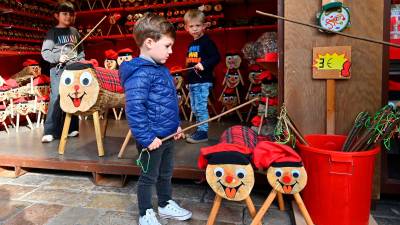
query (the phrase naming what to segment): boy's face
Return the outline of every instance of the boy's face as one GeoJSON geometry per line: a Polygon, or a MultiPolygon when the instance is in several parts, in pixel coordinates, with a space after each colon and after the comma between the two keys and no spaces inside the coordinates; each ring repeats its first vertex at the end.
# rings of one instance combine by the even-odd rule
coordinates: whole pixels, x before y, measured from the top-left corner
{"type": "Polygon", "coordinates": [[[69,27],[68,26],[72,25],[73,21],[74,21],[75,13],[73,12],[59,12],[54,14],[55,18],[57,19],[59,23],[58,25],[65,26],[69,27]]]}
{"type": "Polygon", "coordinates": [[[146,46],[148,50],[147,54],[156,62],[160,64],[165,64],[168,58],[172,52],[172,46],[174,43],[174,39],[168,36],[164,35],[162,35],[162,37],[157,41],[152,40],[154,39],[148,38],[146,39],[144,43],[146,46]]]}
{"type": "Polygon", "coordinates": [[[199,19],[201,18],[194,18],[186,22],[185,27],[186,31],[195,39],[197,39],[201,37],[204,33],[205,27],[204,23],[199,19]]]}

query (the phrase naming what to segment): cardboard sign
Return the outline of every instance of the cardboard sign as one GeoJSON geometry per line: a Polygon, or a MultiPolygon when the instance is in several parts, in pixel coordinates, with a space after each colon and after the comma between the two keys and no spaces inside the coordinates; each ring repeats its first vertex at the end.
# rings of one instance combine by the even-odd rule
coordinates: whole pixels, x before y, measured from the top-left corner
{"type": "Polygon", "coordinates": [[[313,62],[312,66],[313,70],[313,79],[350,79],[351,75],[350,66],[351,68],[351,46],[333,46],[331,47],[317,47],[313,48],[313,62]]]}

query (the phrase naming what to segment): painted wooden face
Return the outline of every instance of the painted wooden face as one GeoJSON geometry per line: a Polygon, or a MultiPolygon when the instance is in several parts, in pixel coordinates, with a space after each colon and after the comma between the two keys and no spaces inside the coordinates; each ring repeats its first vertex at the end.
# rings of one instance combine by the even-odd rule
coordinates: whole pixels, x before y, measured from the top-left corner
{"type": "Polygon", "coordinates": [[[68,113],[85,112],[89,110],[96,103],[99,93],[100,88],[94,70],[90,68],[80,70],[64,70],[61,76],[60,84],[59,88],[60,96],[60,103],[61,107],[64,111],[68,113]]]}
{"type": "Polygon", "coordinates": [[[26,116],[25,115],[29,114],[31,110],[30,111],[30,106],[29,102],[21,102],[16,105],[16,110],[18,114],[22,115],[26,116]]]}
{"type": "Polygon", "coordinates": [[[50,93],[50,86],[48,85],[37,85],[39,86],[34,86],[34,93],[39,96],[41,97],[46,96],[48,96],[50,93]]]}
{"type": "Polygon", "coordinates": [[[41,101],[37,103],[37,110],[44,114],[47,114],[48,110],[48,108],[49,102],[47,101],[41,101]]]}
{"type": "Polygon", "coordinates": [[[7,98],[7,91],[0,91],[0,101],[5,101],[7,98]]]}
{"type": "Polygon", "coordinates": [[[230,55],[226,56],[226,65],[228,69],[239,69],[241,62],[241,58],[240,56],[236,54],[237,55],[230,55]]]}
{"type": "Polygon", "coordinates": [[[294,194],[299,192],[306,186],[307,182],[307,175],[306,171],[304,167],[277,167],[271,166],[267,172],[267,178],[269,183],[275,190],[284,194],[294,194]]]}
{"type": "Polygon", "coordinates": [[[36,77],[38,76],[41,75],[41,67],[39,65],[36,65],[32,66],[28,66],[28,70],[29,74],[33,74],[35,78],[36,77]]]}
{"type": "Polygon", "coordinates": [[[261,86],[262,90],[261,90],[264,96],[269,97],[276,97],[278,93],[278,88],[277,83],[272,83],[270,84],[262,84],[261,86]]]}
{"type": "Polygon", "coordinates": [[[261,92],[256,92],[250,91],[249,94],[249,100],[251,100],[255,98],[261,97],[261,92]]]}
{"type": "Polygon", "coordinates": [[[249,74],[249,81],[254,84],[260,84],[261,82],[261,80],[257,79],[257,78],[261,72],[259,72],[251,71],[249,74]]]}
{"type": "Polygon", "coordinates": [[[248,197],[254,185],[254,172],[251,164],[246,165],[228,164],[224,164],[214,165],[208,164],[206,170],[206,178],[208,183],[215,193],[224,198],[233,201],[239,201],[243,200],[248,197]]]}
{"type": "Polygon", "coordinates": [[[0,122],[4,122],[7,118],[9,114],[7,109],[3,108],[5,109],[0,109],[0,122]]]}
{"type": "Polygon", "coordinates": [[[226,76],[226,83],[229,88],[233,88],[237,87],[240,81],[239,75],[236,71],[235,73],[228,73],[226,76]]]}
{"type": "Polygon", "coordinates": [[[118,65],[121,65],[122,62],[127,61],[131,61],[133,57],[131,56],[133,55],[126,55],[124,56],[118,56],[117,61],[118,65]]]}
{"type": "Polygon", "coordinates": [[[117,67],[117,61],[112,59],[106,59],[104,62],[104,67],[107,69],[116,69],[117,67]]]}
{"type": "Polygon", "coordinates": [[[224,93],[222,100],[223,105],[228,109],[230,109],[234,107],[238,104],[237,96],[235,95],[225,95],[224,93]]]}

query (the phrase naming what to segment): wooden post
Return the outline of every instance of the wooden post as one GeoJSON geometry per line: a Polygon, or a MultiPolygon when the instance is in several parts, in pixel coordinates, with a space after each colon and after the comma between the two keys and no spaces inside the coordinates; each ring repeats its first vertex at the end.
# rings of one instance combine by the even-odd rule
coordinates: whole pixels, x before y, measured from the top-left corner
{"type": "Polygon", "coordinates": [[[58,150],[60,155],[64,154],[66,142],[67,142],[68,131],[70,126],[71,120],[71,114],[67,113],[66,114],[66,115],[63,128],[58,150]]]}
{"type": "Polygon", "coordinates": [[[267,211],[271,204],[275,198],[277,194],[277,191],[273,189],[274,190],[272,190],[260,209],[259,210],[252,222],[251,225],[256,225],[260,223],[262,221],[263,217],[267,211]]]}
{"type": "Polygon", "coordinates": [[[129,130],[123,143],[123,145],[122,145],[118,155],[118,158],[122,158],[123,155],[125,151],[130,139],[132,135],[131,131],[129,130]]]}
{"type": "Polygon", "coordinates": [[[299,209],[301,212],[307,224],[308,225],[314,225],[310,216],[300,195],[299,193],[295,193],[294,195],[293,193],[296,202],[298,205],[299,209]]]}
{"type": "MultiPolygon", "coordinates": [[[[257,212],[255,207],[249,195],[245,200],[247,206],[250,214],[253,219],[255,217],[257,212]]],[[[260,224],[256,224],[258,225],[262,225],[262,223],[258,223],[260,224]]]]}
{"type": "Polygon", "coordinates": [[[97,111],[96,110],[93,114],[93,119],[95,131],[96,139],[98,150],[98,156],[104,156],[104,150],[102,138],[102,134],[100,125],[99,112],[97,111]]]}
{"type": "Polygon", "coordinates": [[[206,225],[214,225],[216,218],[217,215],[221,204],[222,199],[223,198],[216,194],[213,205],[206,225]]]}
{"type": "Polygon", "coordinates": [[[327,108],[326,115],[326,119],[327,123],[326,128],[326,133],[329,134],[334,134],[335,132],[335,117],[336,107],[335,100],[336,102],[335,91],[335,80],[331,79],[328,79],[326,82],[326,91],[327,103],[326,110],[327,108]]]}

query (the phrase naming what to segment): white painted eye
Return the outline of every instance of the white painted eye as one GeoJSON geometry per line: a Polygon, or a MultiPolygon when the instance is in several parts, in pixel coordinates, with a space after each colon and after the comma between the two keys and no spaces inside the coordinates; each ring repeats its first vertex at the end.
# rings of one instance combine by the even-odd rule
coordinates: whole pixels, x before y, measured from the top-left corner
{"type": "Polygon", "coordinates": [[[72,85],[73,81],[74,83],[74,75],[71,73],[67,71],[63,73],[61,77],[61,80],[62,84],[66,85],[64,86],[68,86],[72,85]]]}
{"type": "Polygon", "coordinates": [[[277,177],[281,177],[283,173],[282,169],[275,169],[275,176],[277,177]]]}
{"type": "Polygon", "coordinates": [[[299,178],[300,174],[300,171],[298,170],[292,170],[291,172],[293,177],[295,178],[299,178]]]}
{"type": "Polygon", "coordinates": [[[223,176],[224,174],[224,169],[220,167],[216,167],[214,170],[214,172],[215,176],[219,178],[223,176]]]}
{"type": "Polygon", "coordinates": [[[241,168],[237,168],[239,169],[236,169],[236,175],[239,179],[243,179],[246,175],[247,174],[245,169],[241,168]]]}
{"type": "Polygon", "coordinates": [[[83,72],[80,77],[80,81],[81,85],[86,86],[86,87],[90,85],[93,79],[93,76],[88,72],[83,72]]]}

